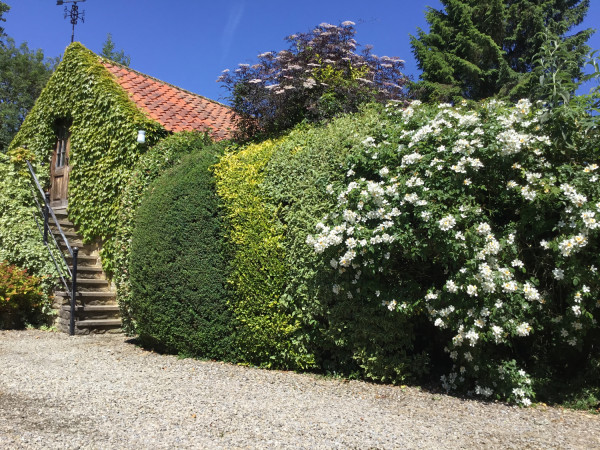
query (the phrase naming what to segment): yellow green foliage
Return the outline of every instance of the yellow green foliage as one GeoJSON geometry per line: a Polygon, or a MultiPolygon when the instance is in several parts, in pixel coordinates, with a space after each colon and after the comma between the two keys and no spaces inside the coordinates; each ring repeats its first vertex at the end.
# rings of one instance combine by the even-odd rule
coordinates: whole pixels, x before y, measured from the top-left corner
{"type": "Polygon", "coordinates": [[[217,192],[224,203],[228,238],[233,248],[232,269],[230,280],[235,292],[231,307],[236,320],[241,324],[237,336],[243,360],[266,367],[302,368],[312,365],[312,357],[301,355],[295,347],[294,334],[299,325],[291,316],[283,312],[279,304],[280,297],[285,287],[287,269],[283,244],[284,230],[276,219],[276,211],[270,208],[262,195],[261,184],[265,176],[264,169],[275,151],[280,150],[281,138],[247,146],[240,151],[226,154],[214,168],[217,181],[217,192]]]}

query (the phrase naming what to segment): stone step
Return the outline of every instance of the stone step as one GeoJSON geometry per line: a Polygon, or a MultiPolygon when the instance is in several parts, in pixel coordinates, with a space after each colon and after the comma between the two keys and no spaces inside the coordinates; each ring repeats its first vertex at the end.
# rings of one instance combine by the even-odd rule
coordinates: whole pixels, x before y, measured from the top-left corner
{"type": "MultiPolygon", "coordinates": [[[[87,255],[83,254],[85,255],[78,255],[78,269],[82,267],[83,266],[97,266],[99,261],[98,260],[98,256],[96,255],[87,255]]],[[[65,255],[67,262],[71,267],[72,264],[72,259],[70,255],[65,255]]]]}
{"type": "MultiPolygon", "coordinates": [[[[96,305],[82,306],[78,305],[75,309],[75,313],[76,321],[91,320],[102,320],[107,319],[120,320],[120,311],[118,305],[96,305]]],[[[70,314],[70,305],[62,305],[59,311],[59,316],[65,320],[69,320],[70,314]]]]}
{"type": "Polygon", "coordinates": [[[105,292],[110,290],[110,285],[108,281],[104,279],[92,278],[80,278],[78,275],[77,284],[77,290],[81,292],[105,292]]]}
{"type": "MultiPolygon", "coordinates": [[[[85,245],[80,237],[77,237],[73,238],[67,237],[67,240],[71,248],[76,247],[80,248],[80,252],[85,246],[85,245]]],[[[56,240],[59,245],[63,251],[66,251],[66,245],[64,241],[59,235],[55,235],[56,240]]]]}
{"type": "Polygon", "coordinates": [[[72,222],[65,218],[59,219],[57,215],[58,222],[62,229],[63,228],[74,228],[74,224],[72,222]]]}
{"type": "MultiPolygon", "coordinates": [[[[68,231],[76,231],[73,223],[65,219],[60,219],[57,217],[59,226],[63,232],[68,231]]],[[[56,224],[52,218],[50,218],[49,221],[49,229],[53,231],[58,231],[58,226],[57,228],[56,224]]]]}
{"type": "MultiPolygon", "coordinates": [[[[116,305],[116,293],[109,291],[84,291],[82,292],[77,292],[76,297],[76,304],[85,306],[106,305],[116,305]]],[[[70,301],[70,297],[65,291],[58,291],[53,293],[58,300],[62,299],[62,304],[68,304],[70,301]]]]}
{"type": "Polygon", "coordinates": [[[78,275],[77,273],[78,280],[89,279],[104,279],[104,273],[101,266],[97,265],[93,266],[79,265],[78,263],[78,275]]]}
{"type": "Polygon", "coordinates": [[[66,208],[52,208],[55,215],[58,220],[67,220],[68,222],[68,214],[67,216],[66,208]]]}
{"type": "MultiPolygon", "coordinates": [[[[91,319],[87,320],[75,321],[75,335],[100,334],[109,333],[113,334],[122,333],[121,324],[121,319],[91,319]]],[[[69,320],[61,318],[59,318],[57,326],[60,331],[67,333],[69,332],[69,320]]]]}
{"type": "Polygon", "coordinates": [[[77,324],[78,327],[89,327],[110,326],[114,327],[116,326],[120,327],[122,323],[120,319],[91,319],[89,320],[78,321],[77,324]]]}
{"type": "MultiPolygon", "coordinates": [[[[77,232],[73,230],[68,230],[62,229],[64,235],[69,241],[74,240],[81,240],[81,238],[77,232]]],[[[58,230],[51,230],[53,233],[57,238],[58,241],[61,233],[58,233],[58,230]]]]}
{"type": "MultiPolygon", "coordinates": [[[[98,250],[96,246],[90,245],[84,245],[81,241],[77,242],[78,241],[72,242],[74,241],[69,240],[69,244],[71,248],[77,247],[79,250],[78,257],[85,256],[91,256],[98,257],[98,250]]],[[[66,254],[68,253],[67,248],[65,243],[61,240],[59,244],[60,249],[66,254]]]]}

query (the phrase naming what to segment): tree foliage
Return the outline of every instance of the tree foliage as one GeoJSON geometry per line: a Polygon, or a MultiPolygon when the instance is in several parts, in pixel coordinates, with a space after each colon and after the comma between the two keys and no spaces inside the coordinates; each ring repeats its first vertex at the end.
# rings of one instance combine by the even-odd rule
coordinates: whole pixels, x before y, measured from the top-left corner
{"type": "Polygon", "coordinates": [[[123,50],[117,51],[111,33],[108,33],[106,40],[103,44],[102,51],[100,54],[100,56],[125,66],[129,66],[131,61],[130,56],[125,54],[123,50]]]}
{"type": "Polygon", "coordinates": [[[365,46],[361,52],[357,53],[358,44],[354,38],[356,32],[353,22],[347,21],[338,26],[323,23],[308,32],[295,34],[287,37],[288,49],[277,52],[266,52],[258,55],[258,62],[252,65],[242,64],[232,72],[226,69],[218,79],[230,93],[229,99],[240,118],[239,127],[243,134],[250,136],[258,132],[273,133],[290,128],[301,121],[316,122],[333,117],[339,114],[357,111],[359,105],[367,102],[376,101],[400,100],[405,98],[406,77],[401,71],[405,62],[397,57],[378,56],[371,54],[371,46],[365,46]]]}
{"type": "Polygon", "coordinates": [[[561,40],[568,52],[568,75],[573,81],[582,77],[582,66],[590,48],[585,44],[593,32],[590,28],[571,35],[566,34],[582,22],[589,7],[589,0],[441,0],[444,10],[429,8],[426,18],[430,26],[429,34],[422,30],[410,38],[414,55],[423,74],[417,88],[424,99],[447,101],[462,98],[477,100],[498,95],[505,98],[517,99],[522,97],[535,98],[538,91],[537,86],[542,69],[537,64],[537,56],[544,43],[550,40],[561,40]]]}
{"type": "MultiPolygon", "coordinates": [[[[48,80],[58,61],[45,58],[42,50],[30,50],[25,42],[18,47],[13,39],[4,35],[4,29],[0,27],[0,152],[5,152],[9,144],[48,80]]],[[[6,21],[1,15],[10,9],[5,3],[0,3],[0,22],[6,21]]]]}
{"type": "MultiPolygon", "coordinates": [[[[4,13],[9,11],[10,7],[6,4],[2,2],[0,2],[0,22],[5,22],[6,20],[3,16],[4,13]]],[[[5,35],[3,27],[0,27],[0,38],[4,36],[5,35]]]]}

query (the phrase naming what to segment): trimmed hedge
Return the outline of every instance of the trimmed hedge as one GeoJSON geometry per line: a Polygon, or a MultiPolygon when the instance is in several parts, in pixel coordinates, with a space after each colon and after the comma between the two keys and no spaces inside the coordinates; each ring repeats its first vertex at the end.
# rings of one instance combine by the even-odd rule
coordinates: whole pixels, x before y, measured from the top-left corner
{"type": "Polygon", "coordinates": [[[225,247],[221,233],[221,218],[219,201],[214,190],[214,180],[209,168],[217,159],[221,147],[209,147],[183,158],[181,163],[156,180],[147,191],[136,214],[131,250],[130,270],[132,295],[130,305],[131,314],[136,323],[136,329],[143,344],[165,352],[228,360],[235,359],[232,343],[233,320],[227,306],[226,278],[227,270],[225,247]]]}
{"type": "Polygon", "coordinates": [[[129,277],[129,264],[131,253],[131,241],[134,225],[134,219],[135,213],[141,202],[143,195],[151,183],[167,170],[180,162],[182,157],[212,144],[212,141],[207,133],[191,132],[181,132],[169,136],[161,141],[140,157],[133,170],[131,177],[128,181],[122,194],[114,243],[114,275],[113,279],[117,288],[117,297],[123,323],[123,328],[128,334],[132,335],[136,333],[135,324],[130,310],[131,294],[131,289],[129,277]]]}
{"type": "Polygon", "coordinates": [[[231,304],[231,309],[240,326],[237,333],[237,344],[245,361],[264,367],[296,369],[312,366],[312,357],[297,348],[293,337],[299,325],[290,315],[283,312],[279,301],[287,279],[283,247],[284,230],[276,220],[276,207],[272,208],[261,195],[261,183],[264,177],[264,168],[282,141],[268,141],[262,143],[249,145],[238,152],[234,151],[226,154],[214,168],[217,181],[217,191],[223,202],[226,215],[226,231],[232,250],[230,282],[235,292],[231,304]]]}

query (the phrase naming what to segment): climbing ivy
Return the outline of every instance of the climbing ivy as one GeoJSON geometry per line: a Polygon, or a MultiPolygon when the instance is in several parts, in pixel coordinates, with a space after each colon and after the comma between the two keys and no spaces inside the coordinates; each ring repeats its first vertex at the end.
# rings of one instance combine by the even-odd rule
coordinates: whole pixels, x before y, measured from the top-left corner
{"type": "Polygon", "coordinates": [[[66,120],[70,122],[70,143],[69,218],[78,228],[85,242],[99,240],[103,247],[101,256],[105,270],[112,273],[114,249],[113,239],[117,226],[120,197],[133,168],[140,155],[167,134],[162,126],[148,117],[137,107],[102,64],[102,59],[79,43],[73,43],[66,49],[63,60],[57,68],[9,148],[26,147],[34,153],[37,161],[36,170],[43,184],[49,186],[49,162],[56,140],[56,122],[66,120]],[[140,144],[135,141],[139,129],[146,130],[146,144],[140,144]]]}
{"type": "Polygon", "coordinates": [[[37,279],[41,280],[42,298],[40,313],[50,314],[52,301],[50,293],[55,280],[55,269],[44,245],[39,231],[33,218],[36,211],[35,207],[29,204],[32,198],[30,178],[25,161],[34,159],[34,155],[28,150],[21,148],[17,148],[5,153],[0,153],[0,262],[7,261],[12,265],[25,269],[37,279]]]}

